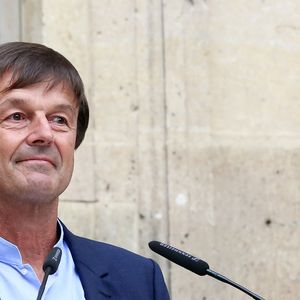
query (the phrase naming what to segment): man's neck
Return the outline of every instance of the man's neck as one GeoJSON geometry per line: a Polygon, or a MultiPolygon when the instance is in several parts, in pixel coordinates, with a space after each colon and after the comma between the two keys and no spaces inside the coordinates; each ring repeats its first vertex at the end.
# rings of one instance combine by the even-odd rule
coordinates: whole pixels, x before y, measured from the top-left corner
{"type": "Polygon", "coordinates": [[[8,202],[0,201],[0,236],[17,246],[22,256],[23,263],[29,263],[34,269],[40,280],[42,279],[43,275],[42,265],[46,256],[57,241],[57,199],[51,203],[44,204],[19,204],[18,207],[11,201],[9,206],[8,202]],[[5,204],[5,209],[1,206],[5,204]]]}

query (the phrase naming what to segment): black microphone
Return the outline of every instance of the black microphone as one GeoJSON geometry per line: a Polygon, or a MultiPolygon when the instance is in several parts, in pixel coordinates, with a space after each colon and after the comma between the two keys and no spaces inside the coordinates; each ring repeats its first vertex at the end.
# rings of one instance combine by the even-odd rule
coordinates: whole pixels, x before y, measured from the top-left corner
{"type": "Polygon", "coordinates": [[[155,241],[151,241],[149,244],[150,249],[171,261],[197,274],[201,276],[208,275],[228,284],[233,286],[247,294],[253,298],[257,300],[265,300],[265,299],[242,286],[236,283],[222,275],[210,269],[208,263],[194,256],[176,248],[161,242],[155,241]]]}
{"type": "Polygon", "coordinates": [[[62,250],[58,247],[54,247],[50,252],[46,258],[43,265],[43,269],[45,274],[41,285],[38,293],[37,300],[41,300],[43,295],[48,277],[50,275],[54,274],[57,270],[60,263],[61,258],[62,254],[62,250]]]}

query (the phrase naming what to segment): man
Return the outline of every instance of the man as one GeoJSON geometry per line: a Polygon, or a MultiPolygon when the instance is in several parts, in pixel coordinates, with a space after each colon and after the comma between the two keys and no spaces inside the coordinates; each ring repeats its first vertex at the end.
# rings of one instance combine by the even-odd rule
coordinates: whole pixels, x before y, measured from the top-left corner
{"type": "Polygon", "coordinates": [[[89,113],[88,106],[80,76],[70,62],[60,54],[42,45],[30,43],[15,42],[0,45],[0,300],[35,299],[44,275],[42,267],[46,256],[55,245],[62,249],[62,258],[57,272],[49,277],[43,299],[86,300],[116,299],[141,300],[165,300],[169,298],[159,267],[155,262],[114,246],[82,238],[74,235],[57,219],[58,197],[66,189],[72,176],[74,156],[74,151],[82,142],[88,125],[89,113]]]}

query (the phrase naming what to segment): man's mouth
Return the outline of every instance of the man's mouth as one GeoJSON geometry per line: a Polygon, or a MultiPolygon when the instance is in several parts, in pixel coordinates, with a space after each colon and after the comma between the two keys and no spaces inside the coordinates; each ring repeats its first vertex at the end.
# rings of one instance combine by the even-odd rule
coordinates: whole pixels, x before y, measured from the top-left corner
{"type": "Polygon", "coordinates": [[[25,163],[42,164],[50,164],[55,167],[55,163],[50,159],[48,157],[42,156],[33,156],[35,157],[30,157],[18,160],[17,163],[25,162],[25,163]]]}

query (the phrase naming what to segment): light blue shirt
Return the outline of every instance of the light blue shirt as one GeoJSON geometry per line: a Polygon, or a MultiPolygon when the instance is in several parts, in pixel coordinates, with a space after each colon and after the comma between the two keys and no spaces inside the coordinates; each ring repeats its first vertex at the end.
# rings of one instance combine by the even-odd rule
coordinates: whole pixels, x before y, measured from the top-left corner
{"type": "MultiPolygon", "coordinates": [[[[23,264],[20,252],[17,246],[0,237],[0,300],[36,300],[41,283],[33,269],[29,264],[23,264]]],[[[55,246],[62,248],[62,255],[60,264],[56,273],[52,275],[49,275],[45,290],[42,299],[53,300],[63,299],[66,300],[85,300],[84,293],[81,282],[78,275],[75,270],[75,265],[70,251],[66,243],[63,239],[63,229],[59,222],[59,224],[61,231],[61,235],[59,240],[55,246]]]]}

